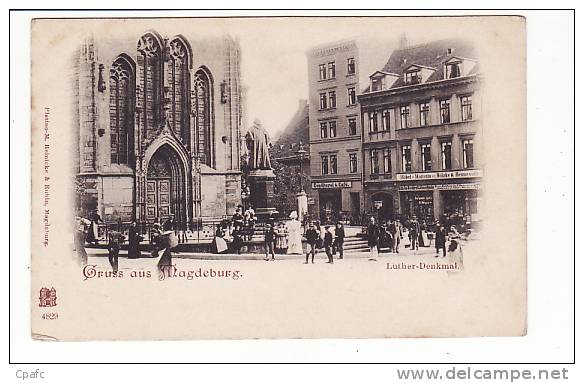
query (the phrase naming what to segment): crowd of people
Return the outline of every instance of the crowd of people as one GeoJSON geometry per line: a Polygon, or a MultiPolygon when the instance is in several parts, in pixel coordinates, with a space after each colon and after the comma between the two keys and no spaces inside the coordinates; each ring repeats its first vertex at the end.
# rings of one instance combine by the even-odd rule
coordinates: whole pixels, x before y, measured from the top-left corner
{"type": "MultiPolygon", "coordinates": [[[[303,226],[294,210],[286,222],[278,221],[269,216],[260,228],[262,235],[266,261],[275,260],[277,253],[305,255],[305,264],[314,263],[315,256],[323,250],[329,264],[333,264],[338,253],[338,259],[343,259],[346,234],[343,222],[321,225],[320,221],[309,221],[303,226]]],[[[437,256],[446,257],[447,253],[456,250],[458,234],[455,227],[435,222],[430,226],[424,221],[420,222],[414,216],[403,222],[397,219],[392,219],[379,223],[371,216],[364,232],[369,248],[370,260],[377,260],[381,249],[388,249],[390,253],[399,253],[402,247],[414,251],[422,247],[430,247],[433,240],[437,256]]],[[[251,244],[254,234],[257,230],[257,218],[253,208],[247,208],[244,212],[242,206],[238,206],[231,219],[223,219],[216,227],[210,251],[217,253],[224,253],[228,252],[240,254],[243,246],[251,244]]],[[[158,264],[159,269],[172,265],[172,250],[179,243],[176,236],[177,224],[172,214],[162,224],[159,219],[153,223],[150,231],[151,257],[156,258],[160,257],[158,264]]],[[[118,231],[109,231],[107,238],[108,259],[114,273],[118,271],[118,259],[121,246],[128,239],[128,258],[139,258],[141,254],[140,245],[144,238],[141,234],[136,222],[132,222],[126,236],[118,231]]],[[[83,265],[87,265],[87,255],[84,244],[97,244],[98,237],[98,223],[103,222],[97,212],[93,212],[88,218],[76,217],[77,227],[75,241],[79,262],[83,265]]]]}
{"type": "Polygon", "coordinates": [[[431,228],[424,222],[420,223],[415,215],[413,217],[405,221],[405,226],[399,219],[389,220],[380,224],[377,223],[375,217],[371,217],[366,229],[366,235],[370,251],[370,260],[377,260],[380,248],[388,248],[390,253],[399,253],[401,243],[404,241],[404,234],[407,241],[406,247],[413,251],[417,250],[421,247],[430,247],[433,240],[436,253],[435,257],[439,257],[441,252],[443,258],[447,256],[447,243],[451,244],[448,251],[451,252],[457,249],[459,245],[457,240],[460,236],[455,228],[451,227],[439,222],[434,222],[431,228]]]}
{"type": "Polygon", "coordinates": [[[314,263],[314,258],[320,249],[324,249],[327,259],[327,263],[334,264],[334,258],[338,251],[339,255],[339,259],[343,259],[344,251],[345,232],[343,224],[337,221],[336,225],[325,225],[323,226],[317,221],[310,222],[305,234],[307,245],[307,250],[305,264],[308,264],[309,258],[311,259],[311,263],[314,263]]]}

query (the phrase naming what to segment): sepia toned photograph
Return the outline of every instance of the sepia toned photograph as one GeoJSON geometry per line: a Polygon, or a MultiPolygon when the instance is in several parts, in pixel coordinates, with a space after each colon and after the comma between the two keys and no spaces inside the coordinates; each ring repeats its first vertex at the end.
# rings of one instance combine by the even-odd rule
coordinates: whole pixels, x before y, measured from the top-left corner
{"type": "Polygon", "coordinates": [[[524,336],[526,332],[525,20],[510,16],[467,16],[463,17],[343,17],[35,19],[32,24],[32,338],[40,340],[145,340],[524,336]],[[116,319],[103,326],[97,314],[105,307],[116,319]]]}

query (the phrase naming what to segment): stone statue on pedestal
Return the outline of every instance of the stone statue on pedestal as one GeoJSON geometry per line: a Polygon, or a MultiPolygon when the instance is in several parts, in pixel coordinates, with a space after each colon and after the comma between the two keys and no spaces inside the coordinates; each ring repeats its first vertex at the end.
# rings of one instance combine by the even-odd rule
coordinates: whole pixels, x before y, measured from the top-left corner
{"type": "Polygon", "coordinates": [[[262,169],[272,169],[269,154],[269,136],[259,120],[255,119],[253,125],[248,131],[245,136],[246,144],[249,154],[249,165],[251,170],[262,169]]]}
{"type": "Polygon", "coordinates": [[[256,119],[251,127],[245,135],[246,146],[248,150],[249,156],[248,164],[250,170],[247,176],[250,192],[249,199],[255,209],[256,214],[260,220],[266,220],[278,211],[273,207],[274,187],[274,182],[275,176],[272,170],[269,154],[269,135],[263,127],[260,121],[256,119]]]}

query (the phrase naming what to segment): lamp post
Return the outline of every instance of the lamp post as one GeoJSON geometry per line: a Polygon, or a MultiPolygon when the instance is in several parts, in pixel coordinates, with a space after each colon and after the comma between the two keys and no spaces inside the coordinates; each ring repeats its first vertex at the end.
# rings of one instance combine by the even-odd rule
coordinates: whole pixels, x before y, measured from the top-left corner
{"type": "Polygon", "coordinates": [[[300,172],[300,192],[302,193],[304,192],[303,181],[304,176],[303,171],[303,164],[304,156],[307,152],[304,148],[302,141],[300,141],[299,144],[299,148],[296,152],[297,156],[299,156],[300,160],[300,166],[299,164],[300,172]]]}
{"type": "Polygon", "coordinates": [[[300,222],[303,222],[305,216],[308,212],[308,203],[307,196],[304,190],[303,183],[304,185],[303,163],[304,157],[307,153],[303,145],[302,140],[299,143],[299,149],[296,151],[296,155],[300,158],[300,191],[297,195],[298,219],[299,217],[300,222]]]}

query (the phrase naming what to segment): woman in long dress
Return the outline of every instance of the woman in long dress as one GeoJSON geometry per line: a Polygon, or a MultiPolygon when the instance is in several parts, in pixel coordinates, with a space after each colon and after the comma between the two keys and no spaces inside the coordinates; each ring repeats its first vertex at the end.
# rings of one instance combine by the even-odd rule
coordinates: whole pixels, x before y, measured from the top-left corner
{"type": "Polygon", "coordinates": [[[290,215],[291,220],[287,223],[288,241],[288,247],[287,254],[303,254],[302,243],[301,223],[298,220],[298,215],[296,211],[293,211],[290,215]]]}

